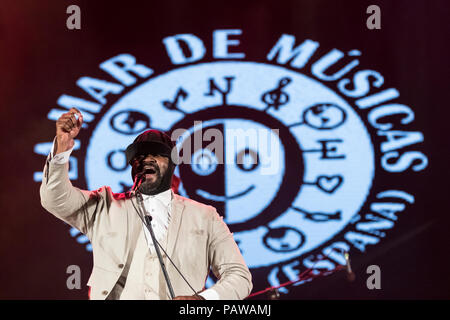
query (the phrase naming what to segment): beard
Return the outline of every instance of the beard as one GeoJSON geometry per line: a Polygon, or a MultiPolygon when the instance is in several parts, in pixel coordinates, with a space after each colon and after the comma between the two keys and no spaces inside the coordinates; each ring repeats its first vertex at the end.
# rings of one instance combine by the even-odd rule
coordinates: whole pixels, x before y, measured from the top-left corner
{"type": "Polygon", "coordinates": [[[162,180],[162,178],[161,174],[156,174],[156,179],[150,180],[146,180],[144,176],[143,180],[144,179],[138,189],[141,193],[146,194],[154,194],[154,193],[158,188],[161,184],[162,180]]]}
{"type": "Polygon", "coordinates": [[[171,187],[172,178],[174,169],[174,165],[170,163],[167,169],[163,174],[158,165],[152,165],[155,171],[152,178],[147,179],[144,174],[143,179],[138,189],[139,192],[146,195],[154,195],[163,192],[167,190],[171,187]]]}
{"type": "Polygon", "coordinates": [[[148,195],[153,195],[159,193],[158,190],[161,185],[163,178],[163,177],[160,172],[157,172],[154,179],[148,179],[150,180],[145,179],[145,175],[142,182],[138,189],[141,193],[148,195]]]}

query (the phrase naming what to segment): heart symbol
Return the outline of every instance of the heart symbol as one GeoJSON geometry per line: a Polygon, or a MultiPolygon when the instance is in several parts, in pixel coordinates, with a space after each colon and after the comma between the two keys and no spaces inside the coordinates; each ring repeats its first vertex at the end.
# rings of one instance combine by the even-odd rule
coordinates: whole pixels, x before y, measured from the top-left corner
{"type": "Polygon", "coordinates": [[[333,193],[342,183],[343,182],[343,178],[338,175],[334,175],[336,176],[319,176],[317,180],[317,186],[322,190],[328,193],[333,193]]]}

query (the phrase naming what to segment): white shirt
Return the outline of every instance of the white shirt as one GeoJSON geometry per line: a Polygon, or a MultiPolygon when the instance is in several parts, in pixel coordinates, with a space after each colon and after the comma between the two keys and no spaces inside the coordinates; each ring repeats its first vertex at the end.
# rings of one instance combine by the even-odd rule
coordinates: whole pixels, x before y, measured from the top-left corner
{"type": "MultiPolygon", "coordinates": [[[[151,224],[154,231],[155,237],[159,243],[166,236],[170,219],[171,204],[172,198],[171,189],[167,190],[155,195],[147,195],[143,194],[143,198],[144,206],[147,212],[152,218],[151,224]]],[[[147,243],[150,251],[154,253],[155,251],[152,239],[149,231],[147,227],[143,223],[143,228],[147,243]]]]}
{"type": "MultiPolygon", "coordinates": [[[[155,195],[143,195],[144,205],[146,210],[152,217],[152,225],[156,239],[160,242],[166,236],[170,220],[170,216],[172,197],[171,189],[167,190],[155,195]]],[[[68,162],[73,148],[64,152],[54,155],[55,138],[51,149],[50,158],[50,163],[60,164],[64,164],[68,162]]],[[[209,300],[219,300],[220,298],[217,292],[213,289],[208,289],[198,294],[209,300]]],[[[150,233],[145,225],[143,224],[144,233],[146,238],[148,247],[151,252],[155,251],[152,239],[150,233]]]]}

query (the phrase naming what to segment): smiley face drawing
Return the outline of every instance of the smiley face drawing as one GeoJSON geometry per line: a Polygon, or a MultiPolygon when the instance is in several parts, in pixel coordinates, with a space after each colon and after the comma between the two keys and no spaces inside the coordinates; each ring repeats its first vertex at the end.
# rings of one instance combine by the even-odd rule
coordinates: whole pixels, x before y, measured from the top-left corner
{"type": "Polygon", "coordinates": [[[270,229],[263,238],[265,246],[276,252],[287,252],[294,251],[302,246],[304,241],[304,237],[303,233],[294,228],[284,227],[280,227],[282,228],[270,229]]]}
{"type": "Polygon", "coordinates": [[[218,211],[223,213],[224,219],[232,230],[241,229],[250,221],[259,215],[275,198],[285,173],[285,157],[279,137],[263,124],[247,119],[240,119],[227,118],[206,121],[202,123],[201,131],[194,128],[180,147],[181,152],[189,149],[192,155],[190,164],[180,166],[179,173],[182,181],[195,181],[195,184],[184,184],[185,191],[190,198],[214,206],[218,211]],[[223,150],[213,150],[207,146],[212,142],[203,140],[201,145],[195,146],[194,137],[203,135],[208,132],[216,132],[220,138],[219,148],[223,146],[223,150]],[[265,147],[270,143],[271,150],[265,147]]]}
{"type": "Polygon", "coordinates": [[[182,158],[185,151],[192,155],[190,163],[178,166],[175,173],[180,175],[182,183],[182,191],[190,198],[214,206],[233,232],[252,229],[255,224],[263,225],[277,216],[288,207],[283,207],[283,198],[294,198],[301,185],[301,179],[296,178],[303,175],[303,165],[300,148],[292,148],[294,157],[286,157],[284,151],[287,143],[296,146],[295,139],[284,126],[270,116],[261,116],[261,112],[242,106],[229,105],[225,106],[220,105],[187,116],[176,124],[175,128],[185,128],[196,121],[201,121],[201,126],[191,126],[176,145],[182,158]],[[213,138],[201,139],[201,143],[195,143],[196,137],[205,137],[211,135],[215,133],[220,139],[217,150],[209,147],[215,142],[213,138]],[[282,127],[281,131],[271,129],[282,127]],[[284,138],[280,139],[281,134],[284,138]]]}
{"type": "Polygon", "coordinates": [[[335,128],[344,123],[346,118],[346,114],[342,108],[334,104],[321,103],[313,106],[305,110],[303,117],[304,123],[312,127],[320,130],[331,129],[335,128]]]}

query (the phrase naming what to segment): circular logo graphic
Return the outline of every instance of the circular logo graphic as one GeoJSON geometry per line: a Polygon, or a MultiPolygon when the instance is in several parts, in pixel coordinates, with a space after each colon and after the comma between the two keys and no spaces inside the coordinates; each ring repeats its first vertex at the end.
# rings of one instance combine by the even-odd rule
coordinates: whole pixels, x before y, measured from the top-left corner
{"type": "MultiPolygon", "coordinates": [[[[226,37],[214,38],[222,44],[214,47],[212,62],[200,62],[205,55],[205,47],[201,39],[191,34],[180,34],[163,39],[170,61],[178,67],[167,72],[156,74],[129,54],[121,54],[101,63],[100,67],[118,81],[82,77],[76,82],[92,99],[88,100],[63,94],[56,103],[65,109],[76,106],[84,113],[85,125],[70,160],[69,178],[76,181],[80,175],[91,191],[107,184],[115,192],[127,192],[132,186],[130,167],[126,162],[125,149],[138,134],[150,128],[168,132],[176,142],[181,163],[174,172],[181,180],[178,189],[181,195],[215,207],[231,230],[247,264],[252,270],[256,290],[268,284],[276,286],[287,280],[298,281],[298,275],[310,267],[314,275],[324,270],[331,271],[346,263],[345,253],[354,249],[362,253],[371,245],[376,245],[399,220],[398,214],[415,201],[414,196],[403,190],[403,173],[418,173],[427,167],[428,159],[418,148],[424,140],[422,132],[402,129],[414,120],[415,116],[411,108],[394,100],[401,96],[395,88],[383,88],[384,78],[378,71],[357,68],[361,51],[353,49],[346,53],[335,48],[317,58],[318,42],[307,39],[294,48],[295,36],[282,34],[263,62],[243,61],[244,54],[232,54],[225,60],[226,37]],[[180,41],[192,50],[192,55],[185,56],[180,41]],[[111,97],[118,97],[114,102],[108,101],[111,97]]],[[[35,145],[35,153],[48,155],[52,142],[35,145]]],[[[71,235],[90,250],[88,239],[72,228],[71,235]]],[[[53,108],[47,116],[55,121],[64,110],[53,108]]],[[[231,32],[239,35],[241,30],[216,30],[214,34],[231,32]]],[[[42,178],[42,172],[35,172],[35,181],[42,178]]]]}
{"type": "Polygon", "coordinates": [[[280,66],[259,63],[234,61],[199,64],[182,68],[154,77],[120,98],[101,118],[92,134],[86,156],[85,171],[89,190],[108,184],[115,191],[126,191],[130,186],[130,168],[126,165],[123,150],[137,134],[150,127],[169,132],[182,128],[186,131],[178,143],[178,150],[190,150],[190,163],[180,165],[175,173],[181,178],[180,193],[185,196],[216,207],[233,233],[249,267],[256,268],[286,261],[310,251],[331,238],[345,227],[362,206],[370,190],[374,173],[374,154],[372,142],[364,123],[350,105],[336,93],[316,80],[280,66]],[[208,146],[210,142],[204,135],[209,132],[218,132],[223,139],[222,162],[208,146]],[[239,142],[243,136],[256,137],[253,141],[239,142]],[[194,136],[200,136],[202,142],[194,147],[194,136]]]}

